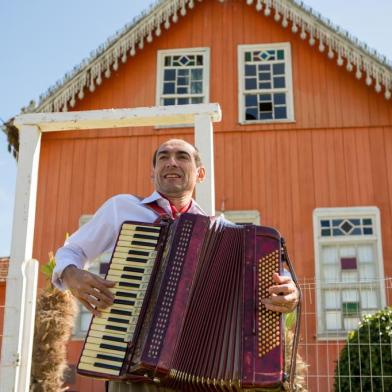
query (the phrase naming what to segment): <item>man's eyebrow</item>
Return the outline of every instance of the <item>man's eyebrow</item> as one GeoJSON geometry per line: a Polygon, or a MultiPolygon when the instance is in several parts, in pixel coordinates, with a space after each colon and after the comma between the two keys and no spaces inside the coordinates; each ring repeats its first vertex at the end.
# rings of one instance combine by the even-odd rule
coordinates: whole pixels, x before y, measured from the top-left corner
{"type": "MultiPolygon", "coordinates": [[[[157,156],[162,155],[168,154],[171,152],[168,150],[161,150],[157,152],[157,156]]],[[[185,155],[191,156],[191,155],[188,151],[182,150],[178,150],[177,149],[176,154],[187,154],[185,155]]]]}

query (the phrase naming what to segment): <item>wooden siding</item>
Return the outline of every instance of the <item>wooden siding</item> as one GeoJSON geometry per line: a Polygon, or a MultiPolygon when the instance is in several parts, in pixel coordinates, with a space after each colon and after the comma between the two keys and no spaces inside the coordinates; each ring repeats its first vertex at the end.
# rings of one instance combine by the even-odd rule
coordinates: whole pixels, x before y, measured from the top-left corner
{"type": "MultiPolygon", "coordinates": [[[[392,276],[392,245],[390,241],[392,213],[392,104],[374,91],[327,57],[273,20],[258,13],[242,1],[205,1],[151,43],[115,72],[93,94],[86,92],[84,100],[77,103],[75,110],[151,106],[155,104],[157,50],[193,47],[209,47],[211,51],[210,101],[221,103],[224,121],[215,125],[216,206],[227,210],[255,209],[260,211],[262,224],[276,226],[285,235],[300,278],[314,278],[314,253],[312,215],[314,208],[322,207],[378,206],[381,214],[385,275],[392,276]],[[295,122],[275,124],[238,125],[238,103],[237,45],[272,42],[291,42],[295,122]]],[[[170,130],[143,128],[44,134],[42,141],[38,194],[34,257],[46,263],[48,251],[57,249],[63,242],[66,233],[77,229],[80,215],[93,213],[107,198],[118,193],[148,194],[153,190],[150,178],[152,152],[161,142],[173,136],[193,141],[193,130],[188,128],[170,130]]],[[[97,381],[77,380],[77,390],[99,390],[97,381]]],[[[70,348],[70,361],[75,362],[81,344],[75,341],[70,348]]],[[[314,324],[308,334],[315,334],[314,324]]]]}

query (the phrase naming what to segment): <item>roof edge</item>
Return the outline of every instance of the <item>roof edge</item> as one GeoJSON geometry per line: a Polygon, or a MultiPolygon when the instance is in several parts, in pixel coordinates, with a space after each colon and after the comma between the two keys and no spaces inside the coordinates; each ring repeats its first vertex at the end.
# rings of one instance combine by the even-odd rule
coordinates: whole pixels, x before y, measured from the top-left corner
{"type": "MultiPolygon", "coordinates": [[[[178,21],[179,15],[185,16],[189,9],[193,9],[196,3],[204,0],[158,0],[145,11],[95,50],[88,59],[85,59],[62,79],[41,96],[37,106],[31,104],[21,112],[40,112],[67,111],[69,107],[75,106],[77,98],[82,101],[86,87],[92,93],[102,82],[103,78],[110,78],[112,70],[116,71],[119,67],[121,62],[125,63],[129,57],[135,56],[137,51],[144,48],[145,42],[150,43],[155,37],[159,37],[164,29],[168,30],[172,24],[178,21]]],[[[356,79],[362,79],[365,75],[365,81],[368,86],[374,85],[375,91],[380,94],[383,90],[386,99],[391,99],[392,81],[392,64],[383,56],[369,49],[367,45],[361,42],[346,31],[335,25],[299,0],[243,0],[249,5],[254,5],[257,11],[267,17],[271,16],[286,29],[291,22],[290,30],[294,34],[299,33],[301,39],[307,40],[312,47],[318,43],[319,52],[325,52],[331,60],[335,58],[339,67],[344,65],[348,72],[355,71],[356,79]]]]}

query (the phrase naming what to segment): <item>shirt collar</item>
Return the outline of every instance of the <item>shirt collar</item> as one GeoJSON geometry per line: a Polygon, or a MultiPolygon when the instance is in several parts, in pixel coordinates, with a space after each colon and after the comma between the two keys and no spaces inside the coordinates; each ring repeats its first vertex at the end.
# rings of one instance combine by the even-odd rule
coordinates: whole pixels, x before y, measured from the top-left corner
{"type": "MultiPolygon", "coordinates": [[[[171,215],[171,210],[169,201],[161,196],[156,190],[152,194],[145,198],[140,201],[141,204],[147,204],[152,202],[156,202],[160,206],[167,212],[171,215]]],[[[188,211],[186,212],[196,214],[207,215],[202,209],[196,202],[193,198],[192,203],[188,211]]]]}

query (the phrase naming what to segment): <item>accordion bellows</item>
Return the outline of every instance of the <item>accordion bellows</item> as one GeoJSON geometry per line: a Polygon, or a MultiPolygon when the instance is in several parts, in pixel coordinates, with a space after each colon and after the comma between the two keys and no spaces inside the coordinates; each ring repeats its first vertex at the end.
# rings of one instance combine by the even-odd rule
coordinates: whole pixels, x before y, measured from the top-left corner
{"type": "Polygon", "coordinates": [[[136,382],[150,382],[182,391],[234,391],[245,389],[279,388],[283,382],[283,349],[281,315],[266,309],[260,301],[269,296],[268,288],[273,285],[272,276],[274,272],[280,273],[282,253],[280,234],[272,228],[252,225],[230,226],[201,215],[184,214],[174,222],[157,225],[138,222],[123,222],[106,278],[116,282],[113,292],[115,296],[114,304],[92,320],[78,366],[78,372],[85,375],[115,380],[130,380],[136,382]]]}

